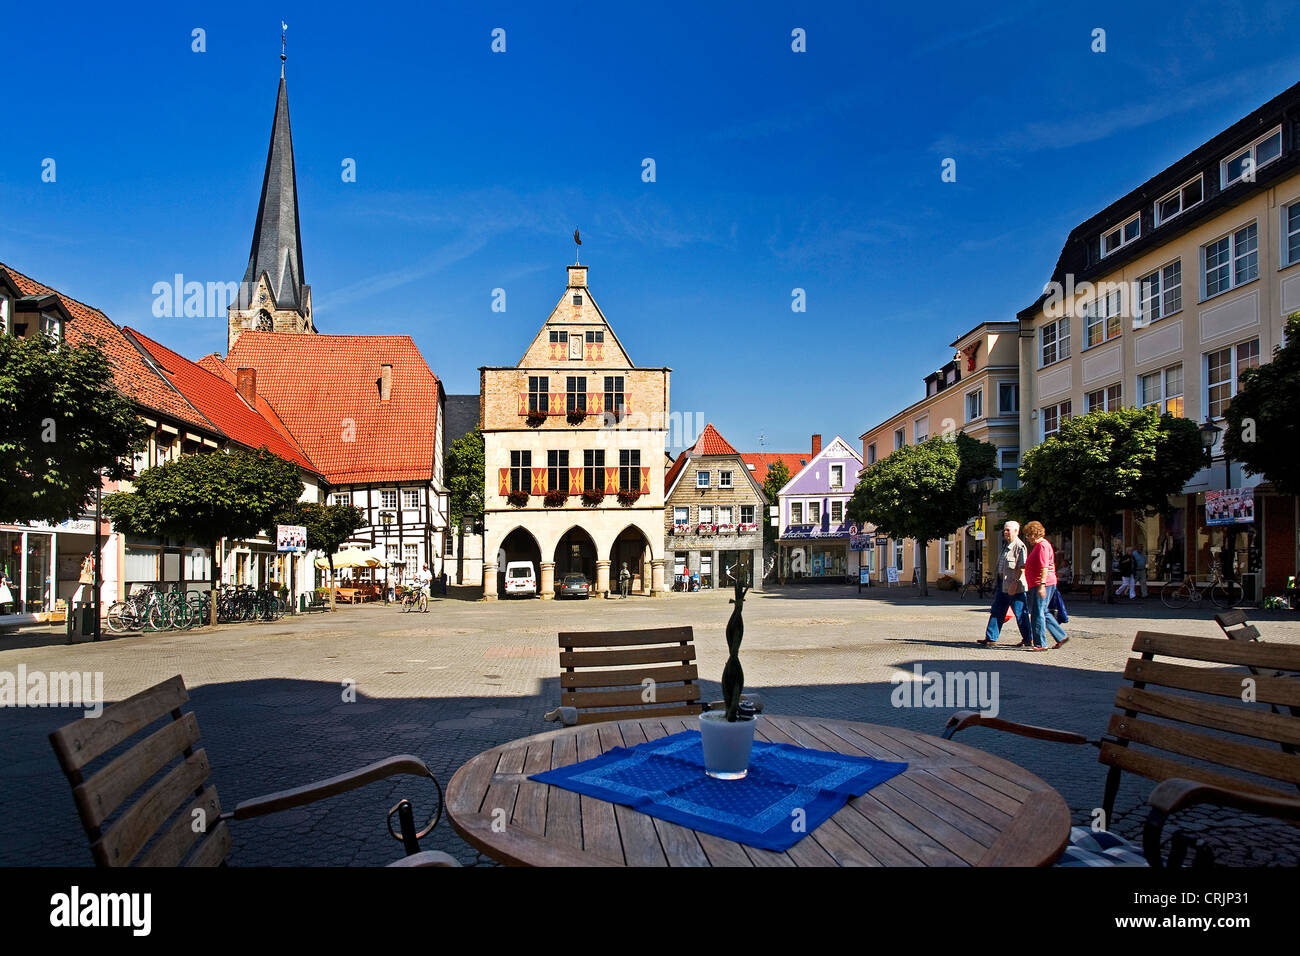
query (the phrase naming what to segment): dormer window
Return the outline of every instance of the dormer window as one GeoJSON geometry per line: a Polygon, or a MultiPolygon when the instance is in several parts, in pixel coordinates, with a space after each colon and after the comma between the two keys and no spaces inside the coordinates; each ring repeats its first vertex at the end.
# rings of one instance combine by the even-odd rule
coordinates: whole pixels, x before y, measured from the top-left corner
{"type": "Polygon", "coordinates": [[[1203,200],[1203,176],[1199,174],[1195,177],[1155,203],[1154,210],[1155,225],[1159,226],[1199,203],[1203,200]]]}
{"type": "Polygon", "coordinates": [[[40,326],[41,332],[48,336],[56,343],[61,343],[62,339],[62,324],[58,316],[45,313],[41,313],[40,318],[40,326]]]}
{"type": "Polygon", "coordinates": [[[1135,215],[1108,232],[1102,234],[1101,241],[1101,252],[1102,258],[1109,255],[1138,238],[1140,234],[1140,215],[1135,215]]]}
{"type": "Polygon", "coordinates": [[[1279,126],[1250,144],[1221,163],[1221,181],[1224,188],[1240,181],[1254,182],[1255,171],[1280,157],[1281,153],[1281,127],[1279,126]]]}
{"type": "Polygon", "coordinates": [[[583,304],[583,298],[581,294],[574,294],[572,298],[572,305],[575,307],[581,307],[583,304]]]}
{"type": "Polygon", "coordinates": [[[10,325],[10,319],[11,301],[9,297],[0,295],[0,334],[9,334],[11,330],[10,325]]]}

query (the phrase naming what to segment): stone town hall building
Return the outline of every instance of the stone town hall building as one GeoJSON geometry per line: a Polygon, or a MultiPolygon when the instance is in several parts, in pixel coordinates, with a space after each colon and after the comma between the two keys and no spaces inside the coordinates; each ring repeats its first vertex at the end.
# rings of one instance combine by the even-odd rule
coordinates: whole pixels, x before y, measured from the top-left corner
{"type": "Polygon", "coordinates": [[[556,584],[569,572],[583,572],[600,593],[617,590],[620,569],[627,564],[635,593],[661,594],[664,586],[664,456],[668,417],[670,369],[634,366],[587,287],[587,266],[569,265],[565,292],[516,366],[481,367],[480,410],[486,462],[484,564],[484,597],[494,599],[503,589],[505,562],[533,561],[542,598],[553,598],[556,584]]]}

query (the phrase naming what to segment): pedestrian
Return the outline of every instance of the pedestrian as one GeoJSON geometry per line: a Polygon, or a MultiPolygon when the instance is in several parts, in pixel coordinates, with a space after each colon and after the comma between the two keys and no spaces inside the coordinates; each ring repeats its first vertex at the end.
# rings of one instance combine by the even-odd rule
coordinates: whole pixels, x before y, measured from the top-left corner
{"type": "Polygon", "coordinates": [[[422,567],[422,569],[417,575],[417,583],[420,590],[431,598],[431,586],[433,577],[426,562],[422,567]]]}
{"type": "Polygon", "coordinates": [[[1135,565],[1131,550],[1121,550],[1118,562],[1118,570],[1121,577],[1121,582],[1115,592],[1116,596],[1122,594],[1124,590],[1128,590],[1130,599],[1135,598],[1134,583],[1134,577],[1135,565]]]}
{"type": "Polygon", "coordinates": [[[1134,562],[1135,583],[1140,587],[1141,596],[1144,598],[1148,597],[1147,576],[1147,558],[1142,548],[1139,544],[1132,549],[1132,554],[1134,562]]]}
{"type": "Polygon", "coordinates": [[[1039,521],[1031,521],[1024,526],[1025,539],[1029,549],[1025,572],[1028,589],[1028,603],[1032,638],[1031,651],[1047,650],[1047,636],[1050,631],[1055,642],[1054,647],[1058,648],[1070,639],[1061,625],[1047,610],[1056,591],[1056,581],[1054,551],[1045,537],[1045,528],[1039,521]]]}
{"type": "Polygon", "coordinates": [[[1008,609],[1012,611],[1021,635],[1021,646],[1028,646],[1030,642],[1029,616],[1026,607],[1026,587],[1025,570],[1029,550],[1019,536],[1020,524],[1014,521],[1004,523],[1002,534],[1003,543],[999,555],[994,598],[984,638],[976,643],[982,646],[989,647],[997,643],[1008,609]]]}

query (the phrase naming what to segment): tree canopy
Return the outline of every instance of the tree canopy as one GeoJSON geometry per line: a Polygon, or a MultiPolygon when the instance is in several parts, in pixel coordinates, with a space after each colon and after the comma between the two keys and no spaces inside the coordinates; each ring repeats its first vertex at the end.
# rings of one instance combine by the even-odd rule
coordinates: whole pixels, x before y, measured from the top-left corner
{"type": "Polygon", "coordinates": [[[304,489],[296,466],[263,448],[254,451],[214,452],[183,455],[166,464],[145,470],[134,480],[135,490],[113,494],[103,498],[102,509],[117,531],[140,536],[172,536],[213,545],[212,582],[215,592],[219,570],[216,544],[223,538],[239,539],[252,537],[272,527],[276,517],[293,507],[304,489]]]}
{"type": "MultiPolygon", "coordinates": [[[[1159,413],[1153,408],[1094,412],[1062,421],[1059,432],[1024,453],[1019,471],[1020,487],[999,493],[998,498],[1009,515],[1019,521],[1038,520],[1051,530],[1083,525],[1103,530],[1115,514],[1127,510],[1154,512],[1168,509],[1168,497],[1180,493],[1188,480],[1204,465],[1197,424],[1188,419],[1159,413]]],[[[1104,567],[1109,601],[1111,573],[1110,532],[1104,532],[1104,567]]]]}
{"type": "Polygon", "coordinates": [[[92,502],[102,474],[111,481],[130,477],[133,454],[144,447],[146,431],[131,400],[114,389],[112,368],[97,343],[55,345],[51,338],[41,334],[20,338],[0,334],[0,522],[42,520],[55,523],[82,515],[92,502]]]}
{"type": "MultiPolygon", "coordinates": [[[[306,545],[309,550],[323,551],[329,565],[332,585],[334,572],[333,556],[365,523],[365,516],[361,509],[350,505],[328,505],[312,502],[299,502],[278,516],[274,523],[303,526],[306,530],[306,545]]],[[[330,604],[334,605],[334,590],[330,587],[330,604]]]]}
{"type": "MultiPolygon", "coordinates": [[[[789,469],[782,459],[778,459],[769,465],[767,473],[762,484],[763,490],[769,504],[777,505],[779,492],[789,481],[791,476],[789,469]]],[[[779,529],[773,525],[765,512],[760,518],[764,532],[764,540],[765,550],[778,537],[779,529]]]]}
{"type": "Polygon", "coordinates": [[[1239,386],[1226,411],[1225,453],[1233,460],[1241,462],[1249,473],[1261,475],[1281,494],[1300,495],[1300,471],[1295,465],[1300,435],[1297,407],[1300,402],[1300,311],[1288,317],[1285,328],[1285,344],[1275,348],[1271,362],[1241,373],[1239,386]]]}
{"type": "Polygon", "coordinates": [[[849,518],[858,523],[875,525],[877,533],[894,538],[912,538],[920,544],[919,581],[922,595],[927,593],[927,546],[930,541],[946,537],[975,516],[979,509],[978,500],[968,487],[969,481],[997,476],[997,449],[993,445],[974,439],[962,432],[953,437],[936,436],[916,445],[905,445],[868,467],[859,481],[847,510],[849,518]]]}
{"type": "Polygon", "coordinates": [[[449,520],[453,526],[473,532],[474,528],[482,522],[484,510],[485,482],[485,460],[484,441],[480,430],[476,427],[452,443],[446,457],[446,478],[449,491],[449,520]]]}

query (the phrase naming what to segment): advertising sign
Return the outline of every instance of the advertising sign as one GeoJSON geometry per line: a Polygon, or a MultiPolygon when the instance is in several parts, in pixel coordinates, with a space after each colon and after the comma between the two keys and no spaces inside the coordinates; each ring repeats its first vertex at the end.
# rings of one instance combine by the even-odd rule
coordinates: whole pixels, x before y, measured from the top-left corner
{"type": "Polygon", "coordinates": [[[986,536],[986,518],[982,516],[975,520],[975,531],[974,538],[978,541],[984,541],[986,536]]]}
{"type": "Polygon", "coordinates": [[[1255,519],[1254,512],[1253,488],[1206,491],[1205,513],[1207,526],[1216,526],[1253,523],[1255,519]]]}
{"type": "Polygon", "coordinates": [[[888,584],[899,584],[899,571],[895,566],[891,565],[886,568],[887,580],[888,584]]]}
{"type": "Polygon", "coordinates": [[[277,525],[276,529],[277,547],[277,552],[306,553],[306,526],[277,525]]]}
{"type": "Polygon", "coordinates": [[[867,533],[856,525],[852,524],[848,526],[849,540],[849,547],[850,551],[868,551],[872,549],[874,545],[875,536],[871,533],[867,533]]]}
{"type": "Polygon", "coordinates": [[[868,567],[859,567],[859,585],[870,585],[871,583],[870,577],[871,573],[871,569],[868,567]]]}

